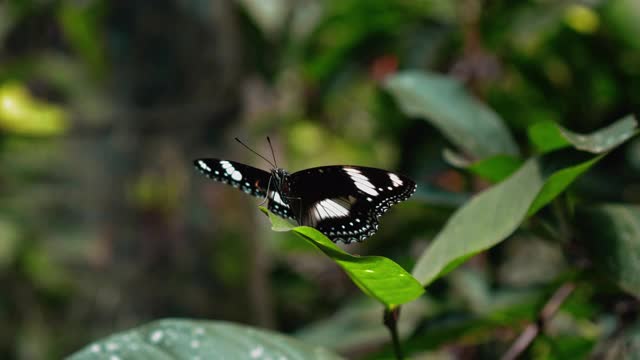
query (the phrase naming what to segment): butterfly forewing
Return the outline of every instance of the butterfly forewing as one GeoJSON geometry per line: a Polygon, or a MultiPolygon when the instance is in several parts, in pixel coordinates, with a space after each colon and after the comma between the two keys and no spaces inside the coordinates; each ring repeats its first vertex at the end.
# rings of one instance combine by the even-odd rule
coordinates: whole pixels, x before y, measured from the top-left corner
{"type": "Polygon", "coordinates": [[[272,212],[284,218],[293,218],[293,215],[289,208],[287,196],[283,195],[282,190],[282,185],[276,181],[269,172],[240,163],[232,161],[209,158],[207,159],[198,159],[194,161],[195,167],[204,175],[216,181],[228,184],[258,198],[263,198],[268,194],[269,196],[268,209],[272,212]]]}
{"type": "Polygon", "coordinates": [[[314,227],[328,236],[331,240],[344,242],[361,241],[374,234],[378,227],[378,218],[394,204],[407,199],[412,195],[416,188],[415,182],[405,176],[374,168],[354,166],[327,166],[309,169],[294,173],[289,178],[287,193],[292,200],[289,201],[293,215],[301,224],[314,227]]]}
{"type": "Polygon", "coordinates": [[[195,167],[204,175],[216,181],[228,184],[245,192],[256,197],[265,198],[269,182],[271,176],[269,172],[240,163],[232,161],[209,158],[206,159],[198,159],[194,161],[195,167]]]}

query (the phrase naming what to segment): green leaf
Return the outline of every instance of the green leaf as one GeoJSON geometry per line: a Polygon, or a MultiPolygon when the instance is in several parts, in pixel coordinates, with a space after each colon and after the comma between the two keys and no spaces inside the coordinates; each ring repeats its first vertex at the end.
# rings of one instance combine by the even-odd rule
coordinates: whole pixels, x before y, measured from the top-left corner
{"type": "MultiPolygon", "coordinates": [[[[531,215],[552,200],[568,187],[574,180],[604,156],[589,158],[586,153],[568,149],[547,154],[539,158],[530,159],[511,176],[499,184],[475,196],[467,203],[455,212],[427,250],[420,257],[412,273],[425,286],[450,271],[472,256],[493,246],[505,239],[514,231],[526,217],[531,215]]],[[[617,131],[605,133],[614,139],[602,139],[603,143],[612,144],[606,148],[611,149],[630,138],[617,131]]],[[[634,128],[626,127],[628,134],[634,134],[634,128]]],[[[627,117],[620,122],[627,125],[627,117]]]]}
{"type": "Polygon", "coordinates": [[[613,280],[619,287],[636,296],[640,296],[640,206],[635,205],[609,204],[589,209],[579,209],[577,213],[578,226],[576,227],[580,235],[579,239],[586,247],[594,262],[594,266],[605,276],[613,280]]]}
{"type": "Polygon", "coordinates": [[[43,102],[32,96],[29,90],[24,84],[16,82],[8,82],[0,85],[0,131],[31,136],[53,136],[63,134],[69,126],[69,114],[61,107],[54,104],[43,102]]]}
{"type": "Polygon", "coordinates": [[[424,118],[443,133],[449,140],[461,149],[479,159],[499,154],[518,155],[518,149],[511,135],[500,117],[488,107],[471,96],[458,81],[446,76],[422,71],[411,70],[398,73],[386,80],[385,87],[393,95],[400,107],[407,115],[424,118]]]}
{"type": "Polygon", "coordinates": [[[266,208],[261,206],[260,210],[268,216],[271,222],[273,231],[281,232],[285,232],[293,230],[297,225],[290,221],[286,219],[280,217],[272,213],[266,208]]]}
{"type": "MultiPolygon", "coordinates": [[[[527,215],[530,216],[536,213],[540,209],[550,202],[562,192],[579,176],[588,170],[593,165],[605,155],[601,155],[577,165],[565,168],[553,173],[547,178],[538,194],[528,210],[527,215]]],[[[547,162],[547,169],[551,168],[549,162],[547,162]]]]}
{"type": "MultiPolygon", "coordinates": [[[[472,256],[493,246],[505,239],[517,228],[527,215],[534,212],[549,201],[567,186],[574,179],[598,160],[594,159],[568,166],[560,171],[547,175],[553,163],[544,158],[535,158],[527,161],[517,172],[501,183],[477,195],[453,214],[446,225],[419,259],[412,273],[425,287],[437,278],[449,272],[472,256]],[[535,206],[535,210],[530,210],[531,206],[535,206]],[[547,190],[541,192],[546,185],[547,190]]],[[[557,155],[553,153],[548,156],[557,155]]]]}
{"type": "Polygon", "coordinates": [[[617,121],[611,125],[589,134],[578,134],[564,128],[553,122],[542,122],[532,125],[528,130],[529,137],[534,146],[539,152],[544,153],[573,145],[577,149],[597,154],[601,154],[608,151],[633,136],[637,125],[637,121],[631,114],[617,121]]]}
{"type": "Polygon", "coordinates": [[[562,134],[575,148],[596,154],[600,154],[608,151],[632,137],[638,124],[633,115],[629,115],[624,118],[608,126],[588,135],[577,134],[558,126],[562,134]]]}
{"type": "Polygon", "coordinates": [[[530,126],[527,130],[529,139],[538,153],[545,153],[560,149],[571,145],[566,138],[562,134],[559,127],[555,122],[549,121],[541,121],[543,122],[538,122],[530,126]]]}
{"type": "Polygon", "coordinates": [[[535,159],[530,159],[518,171],[506,180],[474,197],[466,204],[453,214],[441,232],[436,236],[431,245],[420,257],[412,273],[425,287],[437,278],[448,272],[468,258],[500,242],[513,232],[524,218],[529,207],[543,183],[543,177],[539,162],[535,159]]]}
{"type": "Polygon", "coordinates": [[[522,165],[523,160],[512,156],[504,155],[497,155],[495,156],[480,160],[472,164],[468,168],[468,170],[483,178],[495,183],[504,179],[517,170],[522,165]]]}
{"type": "Polygon", "coordinates": [[[411,301],[423,294],[424,290],[418,281],[409,274],[398,264],[387,258],[379,256],[353,256],[342,250],[338,246],[316,229],[305,226],[296,227],[261,207],[262,212],[267,213],[272,223],[274,230],[285,231],[287,228],[311,243],[341,266],[352,280],[364,293],[380,302],[390,309],[411,301]]]}
{"type": "Polygon", "coordinates": [[[273,332],[231,323],[218,321],[204,321],[181,319],[167,319],[158,321],[116,334],[86,346],[85,348],[70,356],[70,360],[99,359],[217,359],[321,359],[342,359],[341,357],[321,347],[309,345],[292,338],[273,332]]]}

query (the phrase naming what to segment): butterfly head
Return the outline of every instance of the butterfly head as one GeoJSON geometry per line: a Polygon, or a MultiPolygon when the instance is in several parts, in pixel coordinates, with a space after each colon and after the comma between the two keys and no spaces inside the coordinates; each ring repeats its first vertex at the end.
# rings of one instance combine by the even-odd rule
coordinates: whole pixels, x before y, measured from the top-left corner
{"type": "Polygon", "coordinates": [[[281,185],[284,184],[286,178],[289,174],[287,171],[281,168],[273,168],[271,171],[271,175],[273,180],[276,184],[278,188],[281,188],[281,185]]]}

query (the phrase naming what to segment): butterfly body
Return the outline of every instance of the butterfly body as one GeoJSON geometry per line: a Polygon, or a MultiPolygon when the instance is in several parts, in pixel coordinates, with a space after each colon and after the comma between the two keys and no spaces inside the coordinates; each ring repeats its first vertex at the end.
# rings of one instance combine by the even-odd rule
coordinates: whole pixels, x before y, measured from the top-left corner
{"type": "Polygon", "coordinates": [[[378,228],[378,218],[394,204],[408,199],[416,189],[416,183],[405,176],[375,168],[344,165],[325,166],[307,169],[290,174],[283,169],[277,168],[269,172],[236,162],[216,159],[199,159],[194,162],[196,168],[205,175],[217,181],[229,184],[247,193],[260,198],[268,197],[268,209],[279,216],[296,220],[299,224],[314,227],[335,242],[341,241],[347,243],[364,240],[375,233],[378,228]]]}

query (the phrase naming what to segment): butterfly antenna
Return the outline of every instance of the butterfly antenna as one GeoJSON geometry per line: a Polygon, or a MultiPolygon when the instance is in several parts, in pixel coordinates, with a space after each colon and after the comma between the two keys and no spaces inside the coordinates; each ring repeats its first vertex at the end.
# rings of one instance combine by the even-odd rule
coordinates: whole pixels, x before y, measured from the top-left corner
{"type": "Polygon", "coordinates": [[[239,139],[236,137],[235,136],[235,140],[250,151],[257,155],[258,156],[263,159],[276,169],[277,167],[277,166],[269,160],[255,151],[245,144],[239,139]]]}
{"type": "Polygon", "coordinates": [[[273,148],[272,144],[270,140],[269,136],[267,136],[267,140],[269,144],[272,154],[273,159],[276,166],[275,166],[277,169],[277,162],[273,148]]]}

